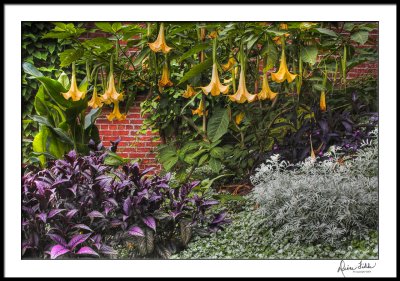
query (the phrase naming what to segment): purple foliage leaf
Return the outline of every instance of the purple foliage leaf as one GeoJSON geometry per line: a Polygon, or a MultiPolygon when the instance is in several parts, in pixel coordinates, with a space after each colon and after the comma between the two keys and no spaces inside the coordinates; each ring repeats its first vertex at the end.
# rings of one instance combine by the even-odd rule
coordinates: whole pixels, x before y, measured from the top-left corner
{"type": "Polygon", "coordinates": [[[64,211],[66,210],[64,209],[54,209],[52,210],[48,213],[47,218],[51,218],[64,211]]]}
{"type": "Polygon", "coordinates": [[[81,255],[93,255],[98,256],[100,255],[91,248],[87,246],[83,246],[85,247],[80,248],[76,254],[81,255]]]}
{"type": "Polygon", "coordinates": [[[79,211],[77,209],[73,209],[69,211],[68,211],[66,215],[67,218],[70,219],[79,211]]]}
{"type": "Polygon", "coordinates": [[[86,241],[91,235],[91,233],[87,233],[89,234],[78,234],[72,237],[72,238],[69,242],[67,246],[72,250],[73,249],[78,245],[86,241]]]}
{"type": "Polygon", "coordinates": [[[86,215],[89,217],[93,219],[94,218],[104,218],[104,216],[101,212],[97,211],[93,211],[88,214],[86,215]]]}
{"type": "Polygon", "coordinates": [[[88,226],[84,224],[77,224],[75,225],[71,228],[83,229],[87,230],[91,232],[93,232],[93,230],[88,226]]]}
{"type": "Polygon", "coordinates": [[[131,205],[132,207],[132,202],[130,197],[126,198],[123,204],[123,210],[125,214],[125,215],[129,216],[130,215],[131,205]]]}
{"type": "Polygon", "coordinates": [[[53,246],[50,253],[51,259],[56,259],[56,258],[69,252],[70,250],[66,248],[61,245],[57,245],[53,246]]]}
{"type": "Polygon", "coordinates": [[[155,231],[156,231],[156,223],[155,219],[151,216],[148,216],[142,219],[143,221],[147,226],[155,231]]]}
{"type": "Polygon", "coordinates": [[[65,247],[67,247],[67,243],[65,239],[61,236],[57,234],[55,234],[51,233],[53,234],[48,234],[46,235],[50,237],[50,239],[51,239],[57,243],[65,247]]]}
{"type": "Polygon", "coordinates": [[[107,255],[114,255],[118,253],[111,247],[107,245],[103,245],[105,244],[101,245],[100,250],[99,248],[100,253],[107,255]]]}
{"type": "Polygon", "coordinates": [[[47,218],[47,214],[45,212],[41,212],[43,213],[37,214],[37,217],[45,223],[46,223],[47,218]]]}
{"type": "Polygon", "coordinates": [[[143,231],[140,227],[137,226],[133,226],[129,228],[128,233],[131,235],[135,236],[139,236],[144,237],[145,235],[143,231]]]}

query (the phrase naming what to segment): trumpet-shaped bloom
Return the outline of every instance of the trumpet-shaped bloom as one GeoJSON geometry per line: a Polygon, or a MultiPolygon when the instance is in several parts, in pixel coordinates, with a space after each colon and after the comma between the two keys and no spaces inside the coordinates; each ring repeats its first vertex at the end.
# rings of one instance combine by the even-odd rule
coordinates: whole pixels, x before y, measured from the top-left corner
{"type": "Polygon", "coordinates": [[[272,80],[278,83],[281,83],[287,80],[289,84],[290,83],[296,78],[297,74],[294,74],[290,73],[287,66],[285,52],[283,47],[282,49],[281,59],[280,66],[278,72],[274,73],[271,74],[271,76],[272,80]]]}
{"type": "MultiPolygon", "coordinates": [[[[196,115],[203,116],[203,111],[204,107],[203,100],[201,100],[199,106],[196,110],[192,110],[192,115],[196,115]]],[[[206,114],[207,116],[207,111],[206,114]]]]}
{"type": "Polygon", "coordinates": [[[221,65],[221,66],[224,71],[228,71],[230,69],[234,66],[236,62],[234,58],[232,57],[231,57],[226,64],[221,65]]]}
{"type": "Polygon", "coordinates": [[[169,72],[167,64],[164,64],[162,74],[162,76],[158,83],[159,86],[161,87],[165,87],[172,86],[173,84],[171,80],[170,82],[169,76],[169,72]]]}
{"type": "Polygon", "coordinates": [[[155,42],[152,43],[148,43],[148,44],[150,48],[153,52],[158,52],[162,51],[165,54],[169,52],[172,48],[166,45],[164,30],[164,25],[165,24],[161,23],[159,33],[157,38],[155,42]]]}
{"type": "Polygon", "coordinates": [[[229,90],[229,85],[223,85],[221,84],[219,79],[217,67],[216,63],[213,64],[213,65],[211,81],[209,85],[205,87],[201,87],[202,91],[203,89],[204,94],[208,95],[210,92],[212,96],[217,96],[221,94],[219,93],[227,94],[229,90]]]}
{"type": "Polygon", "coordinates": [[[88,106],[89,106],[95,109],[96,108],[102,107],[103,103],[101,99],[97,94],[97,91],[96,86],[93,91],[92,99],[88,102],[88,106]]]}
{"type": "Polygon", "coordinates": [[[256,100],[257,96],[256,94],[250,94],[246,88],[245,75],[243,67],[242,67],[240,75],[238,89],[236,93],[232,95],[229,96],[230,100],[231,100],[238,103],[244,103],[245,101],[252,102],[256,100]]]}
{"type": "Polygon", "coordinates": [[[269,86],[269,85],[267,77],[267,73],[263,76],[263,80],[261,92],[257,95],[259,100],[263,100],[268,99],[272,100],[276,97],[277,93],[272,91],[269,86]]]}
{"type": "Polygon", "coordinates": [[[235,123],[238,125],[241,123],[245,116],[246,115],[242,112],[240,113],[237,115],[236,115],[235,119],[235,123]]]}
{"type": "Polygon", "coordinates": [[[127,119],[125,114],[121,114],[119,108],[119,103],[118,101],[114,101],[113,103],[114,105],[113,112],[111,112],[108,116],[107,114],[107,118],[109,121],[113,121],[115,119],[119,120],[119,121],[127,119]]]}
{"type": "Polygon", "coordinates": [[[68,100],[70,97],[73,101],[77,101],[80,100],[84,98],[86,93],[80,91],[77,85],[75,73],[73,70],[71,81],[71,85],[69,91],[65,93],[62,93],[63,97],[68,100]]]}
{"type": "Polygon", "coordinates": [[[108,87],[104,94],[100,97],[102,102],[103,102],[106,104],[110,104],[113,102],[115,102],[123,100],[123,94],[117,92],[115,86],[113,73],[111,71],[109,79],[108,87]]]}
{"type": "Polygon", "coordinates": [[[324,112],[325,110],[326,112],[326,104],[325,95],[325,91],[322,91],[320,97],[320,110],[324,112]]]}
{"type": "Polygon", "coordinates": [[[187,87],[186,91],[184,92],[182,96],[185,98],[190,98],[194,96],[196,94],[192,86],[188,84],[187,87]]]}

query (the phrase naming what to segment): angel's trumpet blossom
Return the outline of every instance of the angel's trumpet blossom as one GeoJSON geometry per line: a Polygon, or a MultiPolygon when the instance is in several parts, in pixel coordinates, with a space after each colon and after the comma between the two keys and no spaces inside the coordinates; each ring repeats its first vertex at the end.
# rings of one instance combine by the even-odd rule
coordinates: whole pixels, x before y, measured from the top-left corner
{"type": "Polygon", "coordinates": [[[240,113],[237,115],[236,115],[235,119],[235,123],[238,125],[241,123],[245,116],[245,113],[242,112],[240,113]]]}
{"type": "Polygon", "coordinates": [[[78,86],[77,85],[75,71],[75,67],[73,66],[72,76],[71,79],[71,83],[69,91],[65,93],[62,93],[63,97],[68,100],[70,97],[72,100],[73,101],[78,101],[84,98],[86,93],[79,90],[78,86]]]}
{"type": "Polygon", "coordinates": [[[217,96],[221,94],[219,93],[227,94],[229,90],[229,85],[222,85],[220,82],[218,74],[217,65],[215,62],[213,65],[211,81],[209,85],[201,88],[203,90],[204,94],[208,95],[210,92],[212,96],[217,96]]]}
{"type": "Polygon", "coordinates": [[[280,65],[278,72],[274,73],[271,74],[271,76],[272,80],[278,83],[281,83],[287,80],[289,84],[290,83],[296,78],[297,74],[294,74],[290,73],[287,66],[285,52],[284,47],[283,45],[282,50],[280,65]]]}
{"type": "Polygon", "coordinates": [[[110,104],[113,102],[115,102],[123,100],[123,94],[116,91],[114,79],[113,72],[110,72],[109,79],[108,87],[104,94],[100,97],[102,102],[103,102],[106,104],[110,104]]]}
{"type": "Polygon", "coordinates": [[[232,95],[229,96],[230,100],[231,100],[238,103],[243,103],[247,101],[250,103],[256,100],[257,96],[256,94],[250,94],[247,89],[246,86],[245,77],[244,68],[242,67],[240,75],[238,89],[236,93],[232,95]]]}
{"type": "Polygon", "coordinates": [[[173,83],[169,78],[169,74],[168,65],[166,64],[164,64],[162,74],[162,76],[158,83],[159,87],[165,87],[172,86],[173,84],[173,83]]]}
{"type": "MultiPolygon", "coordinates": [[[[203,100],[201,100],[199,106],[196,110],[192,110],[192,115],[196,115],[203,116],[203,112],[204,108],[203,100]]],[[[207,115],[207,112],[206,113],[207,115]]]]}
{"type": "Polygon", "coordinates": [[[88,102],[88,106],[92,107],[93,109],[102,107],[103,103],[101,99],[97,94],[97,91],[96,86],[93,91],[92,99],[88,102]]]}
{"type": "Polygon", "coordinates": [[[324,112],[326,111],[326,104],[325,95],[325,91],[322,91],[320,97],[320,110],[324,112]]]}
{"type": "Polygon", "coordinates": [[[234,66],[236,61],[235,60],[233,57],[230,57],[227,63],[222,65],[221,66],[224,71],[228,71],[229,70],[234,66]]]}
{"type": "Polygon", "coordinates": [[[272,100],[277,96],[277,93],[272,91],[269,86],[268,80],[267,77],[267,73],[265,73],[264,77],[263,75],[263,80],[261,92],[257,94],[259,100],[263,100],[267,99],[272,100]]]}
{"type": "Polygon", "coordinates": [[[126,119],[126,115],[125,114],[121,114],[119,108],[119,103],[118,101],[114,101],[113,103],[114,105],[113,112],[111,112],[108,116],[107,114],[107,119],[110,121],[114,121],[112,120],[117,119],[119,121],[125,120],[126,119]]]}
{"type": "Polygon", "coordinates": [[[181,95],[185,98],[190,98],[194,96],[196,94],[192,86],[188,84],[187,87],[186,91],[181,95]]]}
{"type": "Polygon", "coordinates": [[[164,25],[165,24],[161,23],[159,33],[157,38],[156,41],[152,43],[148,43],[148,45],[153,52],[162,52],[165,54],[169,53],[172,48],[166,45],[164,30],[164,25]]]}

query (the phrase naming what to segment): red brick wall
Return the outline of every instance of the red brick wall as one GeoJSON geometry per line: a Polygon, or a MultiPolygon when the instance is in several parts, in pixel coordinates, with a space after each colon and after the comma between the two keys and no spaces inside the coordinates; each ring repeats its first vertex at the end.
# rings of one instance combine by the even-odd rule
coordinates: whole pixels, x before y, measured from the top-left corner
{"type": "MultiPolygon", "coordinates": [[[[98,126],[101,140],[105,146],[109,146],[111,140],[116,140],[119,136],[122,139],[118,147],[118,154],[127,158],[140,158],[141,168],[152,167],[156,167],[158,171],[161,167],[155,159],[155,148],[160,142],[158,134],[153,134],[150,130],[144,135],[136,134],[143,122],[144,118],[140,116],[140,103],[144,100],[145,96],[138,96],[135,102],[130,108],[126,120],[109,122],[105,116],[110,113],[111,107],[104,107],[101,115],[97,120],[96,125],[98,126]]],[[[348,74],[347,78],[352,79],[361,75],[369,74],[378,75],[378,63],[372,63],[366,62],[352,69],[348,74]]],[[[370,35],[371,44],[359,47],[373,47],[377,48],[378,44],[378,32],[377,30],[370,35]]],[[[85,34],[82,38],[106,37],[104,33],[98,32],[94,34],[85,34]]],[[[130,55],[136,51],[132,48],[130,55]]]]}

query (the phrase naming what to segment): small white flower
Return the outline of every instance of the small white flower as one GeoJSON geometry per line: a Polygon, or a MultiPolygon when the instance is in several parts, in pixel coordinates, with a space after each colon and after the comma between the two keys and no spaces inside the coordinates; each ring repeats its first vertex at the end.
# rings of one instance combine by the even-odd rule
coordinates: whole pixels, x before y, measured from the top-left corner
{"type": "Polygon", "coordinates": [[[280,157],[280,155],[279,154],[275,154],[270,157],[272,161],[277,162],[279,161],[280,157]]]}

